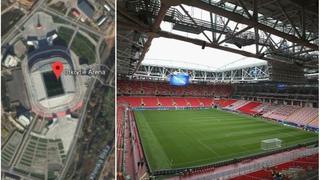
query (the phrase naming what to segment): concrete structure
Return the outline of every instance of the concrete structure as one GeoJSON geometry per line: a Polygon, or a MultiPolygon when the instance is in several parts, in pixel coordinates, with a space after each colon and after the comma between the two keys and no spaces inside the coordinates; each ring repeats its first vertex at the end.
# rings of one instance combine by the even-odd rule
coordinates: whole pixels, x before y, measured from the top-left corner
{"type": "Polygon", "coordinates": [[[48,117],[65,116],[67,111],[71,109],[75,109],[74,107],[81,102],[82,85],[80,76],[70,75],[63,72],[59,80],[61,84],[61,90],[58,94],[50,95],[50,89],[45,85],[52,82],[45,82],[48,81],[56,81],[55,77],[51,80],[44,80],[44,74],[48,73],[52,73],[51,64],[56,61],[61,61],[64,65],[64,71],[72,70],[76,70],[78,66],[72,58],[71,59],[70,51],[63,47],[57,46],[53,46],[46,49],[41,48],[29,54],[28,58],[28,62],[25,66],[25,75],[28,92],[31,103],[32,111],[44,117],[48,117]]]}
{"type": "Polygon", "coordinates": [[[17,57],[21,58],[22,56],[26,54],[27,50],[27,49],[24,43],[20,40],[18,41],[14,44],[14,53],[17,57]]]}
{"type": "Polygon", "coordinates": [[[32,46],[37,49],[39,46],[38,41],[28,40],[27,43],[27,45],[32,46]]]}
{"type": "Polygon", "coordinates": [[[30,124],[30,120],[25,116],[24,115],[20,115],[18,119],[17,120],[19,123],[25,127],[26,127],[30,124]]]}
{"type": "Polygon", "coordinates": [[[101,26],[107,19],[107,17],[102,15],[99,19],[98,17],[97,24],[99,26],[101,26]]]}
{"type": "Polygon", "coordinates": [[[36,12],[24,25],[24,29],[23,34],[26,40],[27,39],[29,41],[35,41],[49,37],[49,36],[53,34],[51,33],[56,31],[56,27],[51,16],[42,12],[36,12]]]}
{"type": "Polygon", "coordinates": [[[54,32],[53,31],[52,35],[48,36],[46,39],[50,46],[51,45],[53,44],[53,40],[54,40],[59,36],[54,32]]]}
{"type": "Polygon", "coordinates": [[[53,75],[52,68],[51,66],[53,62],[58,61],[63,62],[65,71],[72,70],[72,71],[81,69],[80,68],[77,57],[70,50],[63,46],[54,45],[54,41],[58,36],[56,33],[57,29],[51,16],[42,12],[37,12],[25,23],[24,28],[23,35],[27,41],[27,44],[35,47],[35,50],[31,51],[25,58],[22,63],[22,68],[26,86],[30,102],[31,110],[42,117],[47,117],[52,118],[65,116],[67,111],[74,110],[80,108],[77,104],[81,104],[83,95],[86,89],[83,85],[81,76],[70,75],[63,72],[58,80],[53,75]]]}
{"type": "Polygon", "coordinates": [[[18,63],[19,59],[17,57],[10,55],[9,55],[4,59],[2,64],[6,67],[14,67],[18,65],[18,63]]]}

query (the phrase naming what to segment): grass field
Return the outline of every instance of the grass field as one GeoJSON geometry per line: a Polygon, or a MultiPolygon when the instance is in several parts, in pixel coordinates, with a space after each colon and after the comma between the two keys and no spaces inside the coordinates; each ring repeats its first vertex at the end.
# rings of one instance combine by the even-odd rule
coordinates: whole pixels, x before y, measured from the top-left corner
{"type": "Polygon", "coordinates": [[[67,46],[68,46],[69,41],[70,41],[72,36],[74,32],[74,30],[69,28],[61,27],[60,27],[58,31],[58,35],[59,39],[60,39],[65,43],[62,45],[67,46]]]}
{"type": "Polygon", "coordinates": [[[203,165],[257,153],[262,152],[260,145],[262,140],[274,138],[278,138],[282,140],[282,147],[285,147],[318,139],[318,134],[304,131],[299,129],[285,126],[269,121],[222,111],[213,109],[209,110],[165,110],[167,111],[154,110],[136,111],[134,112],[143,147],[149,164],[152,171],[163,169],[169,169],[203,165]]]}
{"type": "Polygon", "coordinates": [[[86,37],[79,33],[78,32],[74,39],[72,43],[71,48],[80,58],[81,59],[86,59],[88,64],[92,64],[96,62],[95,51],[95,45],[90,42],[86,37]]]}

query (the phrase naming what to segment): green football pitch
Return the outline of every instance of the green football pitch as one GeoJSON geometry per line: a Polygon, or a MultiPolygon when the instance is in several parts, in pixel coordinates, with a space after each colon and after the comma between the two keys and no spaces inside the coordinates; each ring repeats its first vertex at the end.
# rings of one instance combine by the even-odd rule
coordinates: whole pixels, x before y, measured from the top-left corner
{"type": "Polygon", "coordinates": [[[139,133],[145,154],[150,167],[151,171],[199,166],[226,160],[237,158],[263,152],[265,151],[261,149],[261,141],[266,139],[277,138],[282,140],[282,147],[287,147],[301,143],[317,141],[318,134],[282,125],[266,120],[218,110],[211,109],[209,110],[154,110],[134,111],[139,133]]]}

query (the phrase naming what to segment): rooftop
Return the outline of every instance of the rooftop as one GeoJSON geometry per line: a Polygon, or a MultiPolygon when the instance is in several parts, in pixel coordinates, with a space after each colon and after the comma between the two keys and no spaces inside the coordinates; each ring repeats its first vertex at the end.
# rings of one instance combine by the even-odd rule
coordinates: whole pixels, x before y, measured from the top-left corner
{"type": "Polygon", "coordinates": [[[196,45],[180,41],[169,39],[161,38],[154,39],[150,48],[145,58],[142,62],[143,65],[153,65],[165,67],[180,68],[190,69],[195,70],[212,71],[223,70],[233,68],[245,66],[252,66],[260,64],[266,64],[267,62],[263,60],[255,58],[251,58],[247,57],[241,55],[220,50],[216,49],[208,48],[203,49],[196,45]]]}
{"type": "Polygon", "coordinates": [[[94,7],[86,0],[78,0],[78,7],[82,12],[86,14],[86,16],[91,17],[89,18],[93,17],[94,9],[94,7]]]}

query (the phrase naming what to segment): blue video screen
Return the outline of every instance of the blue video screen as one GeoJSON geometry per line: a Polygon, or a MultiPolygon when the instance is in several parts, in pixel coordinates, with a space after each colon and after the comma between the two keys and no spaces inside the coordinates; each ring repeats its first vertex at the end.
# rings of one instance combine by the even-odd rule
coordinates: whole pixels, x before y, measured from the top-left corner
{"type": "Polygon", "coordinates": [[[278,83],[276,86],[277,90],[278,90],[282,91],[286,89],[287,85],[286,84],[278,83]]]}
{"type": "Polygon", "coordinates": [[[177,86],[187,86],[189,83],[189,74],[185,73],[173,73],[169,75],[169,79],[170,85],[177,86]]]}

